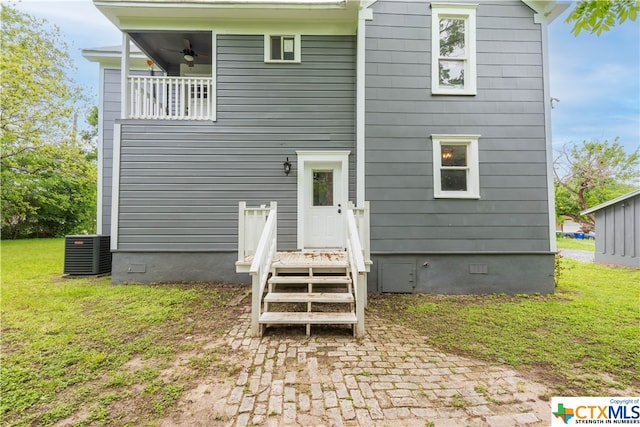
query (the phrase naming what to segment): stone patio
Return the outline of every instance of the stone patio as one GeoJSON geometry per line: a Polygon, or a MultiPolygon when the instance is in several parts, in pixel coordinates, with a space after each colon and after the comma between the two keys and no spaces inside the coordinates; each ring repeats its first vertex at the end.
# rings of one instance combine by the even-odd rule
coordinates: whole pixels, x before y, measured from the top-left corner
{"type": "Polygon", "coordinates": [[[550,404],[543,396],[549,393],[543,385],[525,379],[512,370],[502,366],[496,366],[468,358],[444,354],[429,347],[423,337],[411,331],[367,315],[367,337],[359,341],[352,338],[350,329],[313,327],[309,338],[305,336],[304,326],[293,328],[269,328],[262,338],[251,338],[249,332],[250,307],[246,307],[236,326],[226,334],[226,341],[245,368],[227,384],[228,391],[217,390],[218,400],[208,409],[211,425],[240,426],[466,426],[547,426],[550,421],[550,404]]]}

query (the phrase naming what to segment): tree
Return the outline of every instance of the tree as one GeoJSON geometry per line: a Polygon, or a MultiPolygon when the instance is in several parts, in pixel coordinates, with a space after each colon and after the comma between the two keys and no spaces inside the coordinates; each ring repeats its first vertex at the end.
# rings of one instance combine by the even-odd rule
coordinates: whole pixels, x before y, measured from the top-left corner
{"type": "Polygon", "coordinates": [[[583,141],[580,145],[572,143],[566,145],[558,151],[554,164],[556,207],[556,215],[561,216],[569,216],[575,222],[579,223],[583,231],[588,232],[594,230],[595,220],[593,215],[581,216],[580,212],[594,206],[631,191],[640,185],[638,167],[640,163],[640,148],[631,154],[627,154],[617,138],[614,142],[594,140],[590,141],[583,141]]]}
{"type": "Polygon", "coordinates": [[[82,98],[81,92],[67,76],[72,67],[72,61],[59,31],[60,30],[2,3],[0,15],[2,22],[1,34],[0,79],[0,168],[2,183],[1,199],[2,213],[2,238],[42,236],[57,236],[80,230],[88,225],[86,216],[95,206],[95,188],[96,166],[81,143],[76,141],[73,123],[76,109],[82,98]]]}
{"type": "Polygon", "coordinates": [[[583,29],[593,34],[601,35],[603,31],[608,31],[612,27],[623,23],[628,19],[635,21],[640,10],[640,0],[582,0],[577,3],[576,7],[568,16],[565,22],[570,23],[574,22],[574,26],[572,32],[576,37],[583,29]]]}
{"type": "Polygon", "coordinates": [[[99,111],[97,106],[92,106],[86,116],[86,122],[89,126],[89,128],[81,131],[80,136],[85,148],[88,153],[88,158],[91,160],[97,160],[97,146],[99,111]]]}

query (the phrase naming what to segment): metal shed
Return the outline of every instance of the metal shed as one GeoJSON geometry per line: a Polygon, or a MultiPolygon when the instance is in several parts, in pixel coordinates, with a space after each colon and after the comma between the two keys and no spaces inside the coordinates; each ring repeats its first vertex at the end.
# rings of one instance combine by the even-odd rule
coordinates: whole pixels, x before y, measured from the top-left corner
{"type": "Polygon", "coordinates": [[[596,243],[595,256],[595,262],[600,263],[621,265],[640,268],[640,191],[639,189],[584,211],[580,214],[595,214],[596,243]]]}

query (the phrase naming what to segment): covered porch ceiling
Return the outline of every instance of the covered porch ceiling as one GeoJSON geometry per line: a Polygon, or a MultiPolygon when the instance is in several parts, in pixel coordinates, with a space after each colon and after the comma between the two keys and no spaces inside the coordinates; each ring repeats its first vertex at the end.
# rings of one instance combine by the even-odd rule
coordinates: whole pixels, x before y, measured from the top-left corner
{"type": "Polygon", "coordinates": [[[180,75],[180,64],[207,65],[212,63],[212,33],[257,34],[273,33],[288,34],[304,33],[309,34],[337,34],[352,35],[356,33],[358,12],[362,0],[94,0],[95,6],[118,28],[129,35],[134,44],[159,67],[170,75],[180,75]],[[185,60],[185,49],[193,51],[193,61],[185,60]]]}
{"type": "Polygon", "coordinates": [[[212,33],[209,31],[131,31],[127,32],[132,40],[148,58],[149,58],[160,68],[170,75],[180,75],[180,64],[195,65],[210,65],[212,62],[212,33]],[[191,54],[193,61],[188,61],[184,58],[187,53],[191,54]]]}

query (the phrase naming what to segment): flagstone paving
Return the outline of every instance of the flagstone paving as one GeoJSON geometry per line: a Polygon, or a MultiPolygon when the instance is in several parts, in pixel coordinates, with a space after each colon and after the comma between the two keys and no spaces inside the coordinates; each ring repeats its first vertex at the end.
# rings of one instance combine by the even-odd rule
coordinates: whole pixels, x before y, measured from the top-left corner
{"type": "Polygon", "coordinates": [[[514,370],[467,358],[445,354],[428,347],[424,338],[414,332],[369,315],[367,319],[367,336],[361,340],[354,339],[349,329],[313,327],[310,338],[305,336],[304,327],[268,329],[263,338],[251,338],[249,331],[249,310],[247,306],[237,325],[226,334],[227,343],[240,358],[244,368],[235,379],[228,392],[213,404],[211,419],[230,426],[473,426],[503,427],[510,426],[547,426],[551,421],[547,387],[521,377],[514,370]]]}

